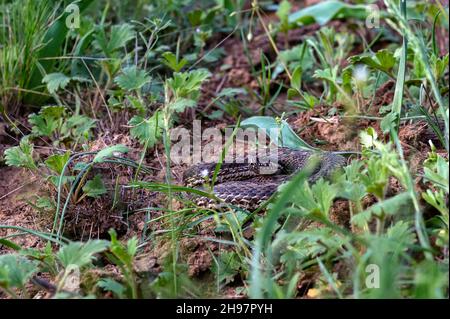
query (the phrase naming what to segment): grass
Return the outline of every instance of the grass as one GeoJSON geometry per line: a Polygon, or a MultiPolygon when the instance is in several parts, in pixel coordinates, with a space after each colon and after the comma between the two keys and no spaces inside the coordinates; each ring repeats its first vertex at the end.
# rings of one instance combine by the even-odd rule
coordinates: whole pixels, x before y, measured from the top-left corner
{"type": "MultiPolygon", "coordinates": [[[[52,298],[175,298],[226,297],[229,293],[250,298],[448,298],[448,135],[448,48],[441,46],[440,34],[448,34],[448,9],[439,4],[386,0],[378,30],[364,28],[367,2],[349,6],[337,1],[319,3],[309,8],[296,8],[287,0],[279,4],[256,1],[246,10],[242,1],[171,2],[139,0],[132,11],[129,1],[80,1],[80,28],[69,30],[64,24],[64,1],[0,0],[0,117],[5,123],[0,133],[9,146],[0,159],[0,165],[14,167],[24,176],[35,176],[39,190],[28,199],[35,227],[26,228],[16,220],[4,220],[1,208],[14,203],[14,191],[0,197],[0,297],[29,298],[41,272],[52,278],[49,291],[52,298]],[[347,165],[332,178],[307,184],[314,162],[296,175],[254,212],[217,198],[213,187],[219,180],[219,171],[242,128],[272,128],[268,136],[272,143],[298,149],[337,151],[347,157],[347,165]],[[193,120],[201,120],[203,128],[220,132],[230,128],[231,136],[218,150],[213,177],[200,189],[181,185],[184,166],[170,158],[176,142],[170,139],[173,128],[188,128],[180,138],[191,141],[193,120]],[[197,195],[220,201],[220,207],[199,207],[194,199],[197,195]],[[74,292],[66,289],[72,275],[79,271],[81,283],[74,292]],[[17,238],[37,238],[38,248],[18,244],[17,238]],[[396,81],[393,90],[379,91],[390,80],[396,81]],[[156,266],[142,269],[151,259],[156,266]],[[121,275],[106,271],[106,264],[121,275]]],[[[183,154],[184,161],[193,156],[183,154]]]]}

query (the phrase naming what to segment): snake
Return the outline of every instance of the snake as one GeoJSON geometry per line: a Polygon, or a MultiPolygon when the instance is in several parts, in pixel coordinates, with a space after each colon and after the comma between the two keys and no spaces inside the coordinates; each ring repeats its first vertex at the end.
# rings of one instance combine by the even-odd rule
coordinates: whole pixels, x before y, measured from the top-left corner
{"type": "Polygon", "coordinates": [[[266,201],[277,191],[279,186],[288,181],[298,173],[307,167],[308,163],[314,162],[313,169],[308,179],[309,183],[314,183],[321,178],[327,179],[336,171],[345,165],[346,159],[341,155],[331,152],[314,151],[293,149],[285,147],[277,147],[275,151],[269,151],[258,152],[257,156],[236,158],[231,162],[223,162],[219,164],[215,162],[200,163],[191,166],[183,173],[183,182],[185,186],[205,191],[213,182],[213,187],[209,187],[213,192],[216,198],[204,196],[194,196],[192,200],[199,206],[210,208],[219,208],[222,202],[240,207],[249,210],[257,209],[262,203],[266,201]]]}

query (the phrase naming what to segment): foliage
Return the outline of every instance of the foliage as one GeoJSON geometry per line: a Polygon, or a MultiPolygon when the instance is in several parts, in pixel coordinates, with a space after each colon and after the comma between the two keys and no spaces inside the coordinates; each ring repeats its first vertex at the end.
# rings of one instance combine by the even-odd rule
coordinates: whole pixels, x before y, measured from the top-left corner
{"type": "MultiPolygon", "coordinates": [[[[323,1],[300,8],[292,1],[253,1],[249,8],[244,0],[222,1],[75,1],[80,11],[78,27],[67,26],[69,0],[4,0],[0,2],[0,142],[9,144],[3,155],[4,163],[32,176],[0,198],[19,201],[28,189],[28,183],[38,183],[39,189],[24,197],[35,226],[32,230],[15,225],[2,225],[0,268],[0,290],[13,298],[32,298],[30,287],[47,290],[51,298],[188,298],[228,296],[229,288],[245,298],[448,298],[449,190],[448,133],[449,129],[448,48],[442,47],[442,35],[448,33],[448,10],[438,2],[383,1],[385,5],[375,12],[373,1],[323,1]],[[315,169],[312,160],[289,181],[279,186],[277,192],[252,213],[225,200],[219,207],[199,207],[192,195],[216,199],[213,186],[194,188],[177,185],[183,173],[172,161],[170,130],[177,126],[190,128],[192,120],[202,120],[204,126],[216,130],[263,129],[272,144],[307,151],[341,151],[348,164],[330,178],[308,182],[315,169]],[[67,232],[69,224],[98,207],[104,207],[98,218],[109,226],[110,211],[120,213],[127,235],[116,229],[82,242],[67,232]],[[25,235],[38,237],[44,248],[28,247],[15,239],[25,235]],[[367,22],[381,23],[373,29],[367,22]],[[349,143],[341,143],[344,133],[349,143]]],[[[212,183],[216,182],[219,167],[232,144],[231,138],[223,149],[212,183]]]]}

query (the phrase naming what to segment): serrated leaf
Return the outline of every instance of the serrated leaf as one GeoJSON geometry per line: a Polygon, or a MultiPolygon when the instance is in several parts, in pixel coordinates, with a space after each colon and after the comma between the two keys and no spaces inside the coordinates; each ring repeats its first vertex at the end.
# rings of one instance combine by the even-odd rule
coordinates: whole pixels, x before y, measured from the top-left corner
{"type": "Polygon", "coordinates": [[[148,143],[148,147],[153,147],[160,138],[162,133],[163,121],[162,116],[158,110],[151,118],[147,119],[141,116],[134,116],[127,124],[133,127],[130,130],[131,136],[138,139],[141,144],[148,143]]]}
{"type": "Polygon", "coordinates": [[[106,193],[107,191],[101,179],[101,175],[96,175],[93,179],[87,182],[86,183],[83,187],[83,191],[86,195],[87,196],[91,197],[96,198],[106,193]]]}
{"type": "Polygon", "coordinates": [[[39,114],[29,114],[28,120],[32,126],[32,133],[37,136],[44,136],[51,137],[56,130],[60,127],[62,122],[62,118],[65,113],[65,106],[44,106],[39,112],[39,114]]]}
{"type": "Polygon", "coordinates": [[[111,237],[111,243],[110,250],[116,258],[115,262],[120,264],[125,265],[128,267],[131,267],[135,255],[137,251],[137,247],[138,241],[136,237],[133,237],[128,241],[126,246],[117,239],[117,235],[114,229],[110,229],[109,233],[111,237]]]}
{"type": "Polygon", "coordinates": [[[196,106],[196,102],[193,100],[184,98],[180,98],[170,105],[170,108],[174,111],[179,113],[183,112],[186,108],[188,108],[196,106]]]}
{"type": "Polygon", "coordinates": [[[235,252],[224,252],[217,257],[217,262],[212,265],[211,270],[217,276],[217,280],[221,283],[228,284],[234,281],[234,279],[239,272],[242,266],[239,258],[235,252]]]}
{"type": "Polygon", "coordinates": [[[119,298],[125,298],[125,295],[126,287],[120,283],[110,278],[106,278],[102,279],[97,282],[97,286],[101,288],[106,291],[109,291],[113,293],[119,298]]]}
{"type": "Polygon", "coordinates": [[[28,260],[26,257],[15,254],[7,254],[3,255],[0,255],[0,287],[11,288],[13,287],[18,288],[23,288],[28,281],[34,273],[38,272],[37,262],[28,260]]]}
{"type": "Polygon", "coordinates": [[[42,115],[44,117],[59,118],[63,116],[64,116],[66,108],[64,106],[58,105],[49,105],[51,106],[46,106],[42,107],[38,114],[42,115]]]}
{"type": "Polygon", "coordinates": [[[58,259],[62,266],[66,268],[70,265],[75,265],[81,268],[91,263],[94,259],[94,255],[103,251],[107,249],[109,245],[109,242],[104,240],[90,240],[86,243],[78,242],[72,242],[64,246],[60,249],[56,255],[58,259]]]}
{"type": "Polygon", "coordinates": [[[114,80],[114,81],[121,89],[126,90],[137,90],[141,88],[146,84],[150,82],[151,78],[144,70],[138,69],[135,65],[127,67],[122,70],[122,74],[118,75],[114,80]]]}
{"type": "Polygon", "coordinates": [[[201,85],[211,74],[208,70],[204,69],[198,69],[193,71],[187,72],[178,73],[174,73],[173,77],[167,80],[167,83],[174,93],[177,98],[186,98],[195,99],[198,95],[201,85]]]}
{"type": "Polygon", "coordinates": [[[100,48],[107,56],[111,56],[115,51],[125,46],[129,41],[133,39],[135,35],[133,27],[129,24],[125,23],[120,25],[112,25],[110,34],[108,38],[106,36],[105,30],[101,30],[96,36],[96,42],[100,48]]]}
{"type": "Polygon", "coordinates": [[[33,145],[29,143],[28,138],[24,137],[20,142],[19,146],[13,147],[8,149],[4,151],[5,161],[8,166],[22,167],[27,168],[33,170],[38,169],[33,159],[33,145]]]}
{"type": "Polygon", "coordinates": [[[74,137],[85,136],[87,139],[89,136],[90,130],[94,128],[96,125],[97,120],[88,117],[84,115],[74,115],[69,118],[68,119],[66,123],[68,129],[72,130],[72,133],[74,137]]]}
{"type": "Polygon", "coordinates": [[[62,73],[50,73],[52,74],[48,74],[43,78],[42,82],[47,84],[47,88],[49,92],[49,93],[53,94],[54,93],[60,89],[64,89],[69,83],[71,79],[67,76],[62,73]]]}
{"type": "Polygon", "coordinates": [[[130,150],[127,147],[121,144],[117,144],[117,145],[110,146],[98,152],[96,156],[94,157],[93,162],[96,163],[100,163],[104,161],[104,159],[105,159],[114,155],[114,153],[126,153],[130,150]]]}
{"type": "Polygon", "coordinates": [[[355,215],[351,219],[351,223],[359,227],[363,227],[365,225],[370,221],[373,216],[380,216],[383,214],[390,216],[402,211],[404,211],[404,206],[409,204],[411,199],[409,193],[400,193],[400,194],[373,205],[369,207],[364,211],[355,215]]]}

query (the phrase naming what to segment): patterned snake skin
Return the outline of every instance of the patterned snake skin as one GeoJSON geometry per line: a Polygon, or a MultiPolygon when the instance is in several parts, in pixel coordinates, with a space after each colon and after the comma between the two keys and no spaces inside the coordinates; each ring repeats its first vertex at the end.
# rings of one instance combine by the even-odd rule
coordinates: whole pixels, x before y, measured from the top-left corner
{"type": "MultiPolygon", "coordinates": [[[[247,158],[238,158],[232,163],[224,162],[218,172],[213,190],[215,196],[227,203],[251,210],[255,209],[276,192],[279,185],[286,181],[306,166],[310,160],[316,159],[315,168],[309,178],[309,182],[314,182],[322,177],[327,178],[331,173],[345,164],[345,157],[329,152],[322,153],[289,149],[280,147],[275,152],[256,157],[252,160],[247,158]]],[[[211,183],[217,163],[203,163],[192,166],[185,171],[183,178],[184,184],[189,187],[205,190],[204,185],[211,183]]],[[[200,196],[193,199],[197,205],[210,208],[217,208],[219,204],[215,200],[200,196]]]]}

